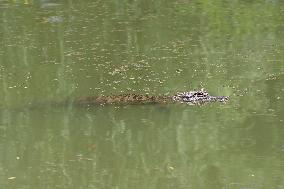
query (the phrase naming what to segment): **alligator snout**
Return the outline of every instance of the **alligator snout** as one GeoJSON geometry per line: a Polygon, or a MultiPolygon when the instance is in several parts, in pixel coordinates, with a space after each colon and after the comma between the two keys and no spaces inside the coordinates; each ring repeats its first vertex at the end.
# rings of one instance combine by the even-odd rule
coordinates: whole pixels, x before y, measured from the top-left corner
{"type": "Polygon", "coordinates": [[[230,99],[229,98],[228,96],[220,96],[218,97],[217,97],[219,102],[226,102],[230,99]]]}

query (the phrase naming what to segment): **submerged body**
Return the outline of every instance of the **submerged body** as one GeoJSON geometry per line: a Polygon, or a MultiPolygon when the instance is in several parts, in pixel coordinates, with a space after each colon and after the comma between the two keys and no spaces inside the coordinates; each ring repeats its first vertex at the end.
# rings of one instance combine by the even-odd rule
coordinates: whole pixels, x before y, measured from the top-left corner
{"type": "Polygon", "coordinates": [[[110,104],[123,105],[146,104],[160,104],[181,103],[185,103],[191,105],[199,105],[210,102],[220,102],[224,103],[228,101],[228,97],[226,96],[213,96],[209,95],[206,91],[202,90],[198,90],[200,91],[194,91],[184,92],[178,93],[174,95],[159,95],[161,96],[134,94],[126,94],[114,95],[104,96],[90,97],[76,98],[73,103],[76,105],[83,106],[106,105],[110,104]]]}

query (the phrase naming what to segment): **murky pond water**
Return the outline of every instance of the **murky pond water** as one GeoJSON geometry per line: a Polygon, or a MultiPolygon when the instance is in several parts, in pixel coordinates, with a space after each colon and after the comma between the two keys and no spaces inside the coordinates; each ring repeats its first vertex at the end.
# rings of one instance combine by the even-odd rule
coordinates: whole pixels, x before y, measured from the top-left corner
{"type": "Polygon", "coordinates": [[[115,189],[137,188],[150,189],[178,188],[182,189],[195,188],[199,189],[284,188],[284,19],[284,2],[276,0],[244,1],[177,0],[173,1],[149,0],[125,1],[111,0],[103,1],[17,0],[0,0],[0,155],[0,188],[30,189],[34,188],[115,189]],[[53,102],[57,102],[67,98],[127,93],[159,95],[204,88],[212,95],[226,95],[231,97],[228,104],[209,104],[202,106],[189,106],[180,104],[158,105],[74,107],[70,104],[55,107],[53,102]]]}

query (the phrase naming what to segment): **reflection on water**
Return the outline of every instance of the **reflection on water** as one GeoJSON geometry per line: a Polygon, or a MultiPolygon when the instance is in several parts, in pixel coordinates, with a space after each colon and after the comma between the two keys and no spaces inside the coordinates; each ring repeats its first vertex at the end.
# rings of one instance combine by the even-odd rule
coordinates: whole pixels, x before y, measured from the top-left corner
{"type": "Polygon", "coordinates": [[[5,188],[169,188],[226,188],[230,189],[245,188],[284,188],[283,165],[284,160],[283,121],[284,74],[283,53],[283,3],[278,1],[254,2],[240,1],[228,2],[218,1],[210,2],[205,0],[164,2],[136,1],[125,2],[111,1],[30,1],[0,1],[1,36],[0,57],[0,117],[0,184],[5,188]],[[169,94],[203,87],[213,95],[229,95],[231,101],[227,104],[209,104],[205,106],[166,105],[128,106],[100,106],[89,108],[80,108],[69,105],[59,106],[54,103],[71,97],[127,93],[150,94],[169,94]]]}

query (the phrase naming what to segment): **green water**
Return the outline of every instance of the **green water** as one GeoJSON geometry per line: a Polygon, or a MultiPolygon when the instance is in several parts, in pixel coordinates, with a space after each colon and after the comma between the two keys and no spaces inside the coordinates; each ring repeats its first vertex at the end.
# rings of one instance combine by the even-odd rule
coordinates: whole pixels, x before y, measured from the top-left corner
{"type": "Polygon", "coordinates": [[[13,189],[140,189],[251,189],[284,188],[284,9],[284,2],[277,0],[236,0],[232,1],[216,0],[184,0],[162,1],[139,0],[133,1],[103,0],[53,0],[0,0],[0,188],[13,189]],[[71,105],[53,107],[52,102],[75,97],[128,93],[149,94],[172,94],[178,91],[185,91],[204,88],[212,95],[226,95],[231,97],[228,104],[209,104],[205,106],[167,105],[114,106],[79,108],[71,105]]]}

